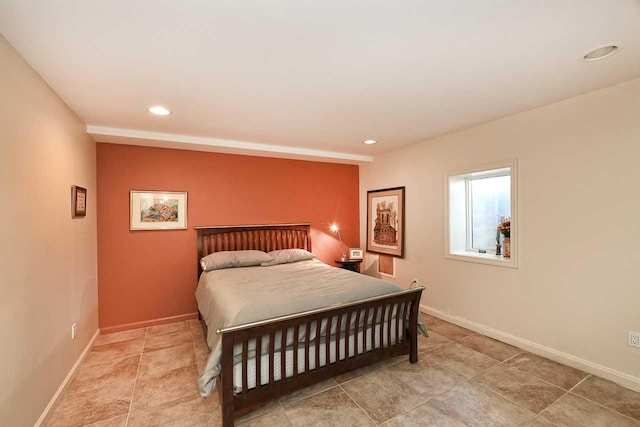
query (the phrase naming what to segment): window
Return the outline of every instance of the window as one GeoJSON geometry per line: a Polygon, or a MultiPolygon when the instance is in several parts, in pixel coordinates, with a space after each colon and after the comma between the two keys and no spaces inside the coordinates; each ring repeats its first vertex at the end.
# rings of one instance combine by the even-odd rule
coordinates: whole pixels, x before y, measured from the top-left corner
{"type": "Polygon", "coordinates": [[[515,237],[517,223],[514,219],[516,211],[516,161],[511,161],[475,168],[462,172],[447,175],[447,207],[446,254],[447,258],[517,268],[515,237]],[[505,242],[505,236],[498,230],[498,226],[505,220],[510,220],[509,239],[505,242]],[[509,245],[510,257],[505,256],[505,245],[509,245]]]}
{"type": "Polygon", "coordinates": [[[500,234],[497,230],[497,226],[504,220],[511,217],[510,194],[510,175],[508,171],[499,171],[494,175],[479,177],[466,177],[468,201],[467,209],[470,232],[467,236],[467,250],[479,252],[496,253],[496,247],[500,242],[500,234]]]}

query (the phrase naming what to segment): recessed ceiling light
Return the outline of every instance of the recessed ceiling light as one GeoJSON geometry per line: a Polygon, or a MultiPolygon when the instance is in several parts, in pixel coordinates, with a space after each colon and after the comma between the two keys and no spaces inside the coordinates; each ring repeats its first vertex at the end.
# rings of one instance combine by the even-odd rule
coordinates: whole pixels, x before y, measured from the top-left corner
{"type": "Polygon", "coordinates": [[[362,142],[367,145],[371,145],[377,143],[377,141],[375,140],[369,139],[362,142]]]}
{"type": "Polygon", "coordinates": [[[584,55],[583,60],[586,61],[594,61],[598,60],[603,59],[610,56],[618,50],[618,46],[614,45],[608,45],[606,46],[600,47],[593,50],[584,55]]]}
{"type": "Polygon", "coordinates": [[[165,116],[171,114],[171,111],[166,108],[162,106],[153,106],[148,109],[151,113],[162,116],[165,116]]]}

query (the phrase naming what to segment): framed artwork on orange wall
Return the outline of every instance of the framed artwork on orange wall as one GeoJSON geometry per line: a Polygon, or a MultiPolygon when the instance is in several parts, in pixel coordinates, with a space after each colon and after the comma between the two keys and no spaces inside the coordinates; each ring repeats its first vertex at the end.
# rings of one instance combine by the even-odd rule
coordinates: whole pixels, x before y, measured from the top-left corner
{"type": "Polygon", "coordinates": [[[156,230],[187,229],[187,192],[137,191],[130,191],[130,230],[156,230]]]}
{"type": "Polygon", "coordinates": [[[396,187],[387,189],[367,191],[367,251],[377,253],[390,255],[400,257],[404,257],[404,213],[405,187],[396,187]]]}

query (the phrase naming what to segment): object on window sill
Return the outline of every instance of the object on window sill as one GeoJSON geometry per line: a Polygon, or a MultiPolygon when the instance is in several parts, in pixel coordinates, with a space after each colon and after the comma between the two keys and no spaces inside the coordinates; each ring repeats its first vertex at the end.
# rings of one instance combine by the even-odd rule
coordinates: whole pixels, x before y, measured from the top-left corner
{"type": "Polygon", "coordinates": [[[506,238],[510,237],[510,232],[511,220],[510,218],[506,218],[499,224],[497,228],[500,233],[506,238]]]}
{"type": "MultiPolygon", "coordinates": [[[[502,255],[506,258],[510,258],[510,233],[511,219],[507,218],[500,223],[497,228],[498,232],[504,236],[503,243],[504,250],[502,255]]],[[[500,253],[497,251],[496,256],[500,253]]],[[[499,249],[499,244],[498,247],[499,249]]]]}
{"type": "Polygon", "coordinates": [[[504,251],[503,256],[506,258],[510,258],[511,253],[510,249],[510,237],[505,237],[503,241],[504,249],[504,251]]]}

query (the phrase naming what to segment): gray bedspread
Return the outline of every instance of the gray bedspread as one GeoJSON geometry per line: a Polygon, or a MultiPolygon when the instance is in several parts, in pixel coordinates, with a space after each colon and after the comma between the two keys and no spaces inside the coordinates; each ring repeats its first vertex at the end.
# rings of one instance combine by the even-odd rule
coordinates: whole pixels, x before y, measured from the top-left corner
{"type": "Polygon", "coordinates": [[[201,396],[209,396],[215,387],[216,379],[221,370],[221,337],[214,332],[218,329],[263,320],[275,317],[359,300],[365,298],[393,293],[402,290],[399,286],[379,279],[333,267],[316,260],[310,260],[293,263],[266,267],[256,267],[234,268],[206,272],[201,275],[196,293],[198,307],[208,327],[207,342],[211,351],[205,368],[198,379],[201,396]]]}

